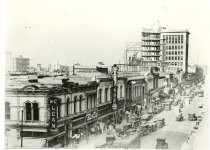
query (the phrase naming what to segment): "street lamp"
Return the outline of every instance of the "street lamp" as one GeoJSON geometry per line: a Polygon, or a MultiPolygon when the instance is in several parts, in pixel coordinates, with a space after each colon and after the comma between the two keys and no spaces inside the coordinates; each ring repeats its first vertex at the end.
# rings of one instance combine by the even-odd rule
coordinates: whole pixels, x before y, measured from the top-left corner
{"type": "Polygon", "coordinates": [[[115,63],[112,67],[112,71],[113,85],[113,95],[112,108],[113,110],[117,110],[117,77],[119,68],[115,63]]]}

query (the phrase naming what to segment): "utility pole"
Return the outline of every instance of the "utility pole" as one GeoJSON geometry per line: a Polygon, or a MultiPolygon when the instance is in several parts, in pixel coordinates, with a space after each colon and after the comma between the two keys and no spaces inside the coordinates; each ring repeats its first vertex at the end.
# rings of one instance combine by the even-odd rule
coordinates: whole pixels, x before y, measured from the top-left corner
{"type": "Polygon", "coordinates": [[[21,124],[21,147],[23,147],[23,110],[20,112],[22,113],[21,124]]]}

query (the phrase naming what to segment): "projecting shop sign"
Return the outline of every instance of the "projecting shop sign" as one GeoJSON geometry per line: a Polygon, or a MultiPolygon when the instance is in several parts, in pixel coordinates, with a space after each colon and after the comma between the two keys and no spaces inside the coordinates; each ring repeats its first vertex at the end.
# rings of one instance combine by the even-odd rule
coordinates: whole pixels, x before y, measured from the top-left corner
{"type": "Polygon", "coordinates": [[[58,131],[57,126],[57,99],[51,99],[49,100],[50,110],[50,132],[55,133],[59,132],[58,131]]]}

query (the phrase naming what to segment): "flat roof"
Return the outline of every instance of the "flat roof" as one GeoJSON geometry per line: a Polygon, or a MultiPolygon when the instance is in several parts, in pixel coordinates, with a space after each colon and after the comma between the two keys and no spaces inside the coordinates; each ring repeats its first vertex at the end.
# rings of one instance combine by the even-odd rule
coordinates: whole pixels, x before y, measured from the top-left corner
{"type": "Polygon", "coordinates": [[[191,33],[186,29],[165,29],[160,32],[162,33],[191,33]]]}

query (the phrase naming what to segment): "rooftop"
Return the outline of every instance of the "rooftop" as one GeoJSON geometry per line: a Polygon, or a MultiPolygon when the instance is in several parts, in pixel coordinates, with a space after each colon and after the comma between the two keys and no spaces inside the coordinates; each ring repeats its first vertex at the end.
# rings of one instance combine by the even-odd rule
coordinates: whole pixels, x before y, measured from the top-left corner
{"type": "Polygon", "coordinates": [[[165,29],[160,32],[162,33],[191,33],[186,29],[165,29]]]}

